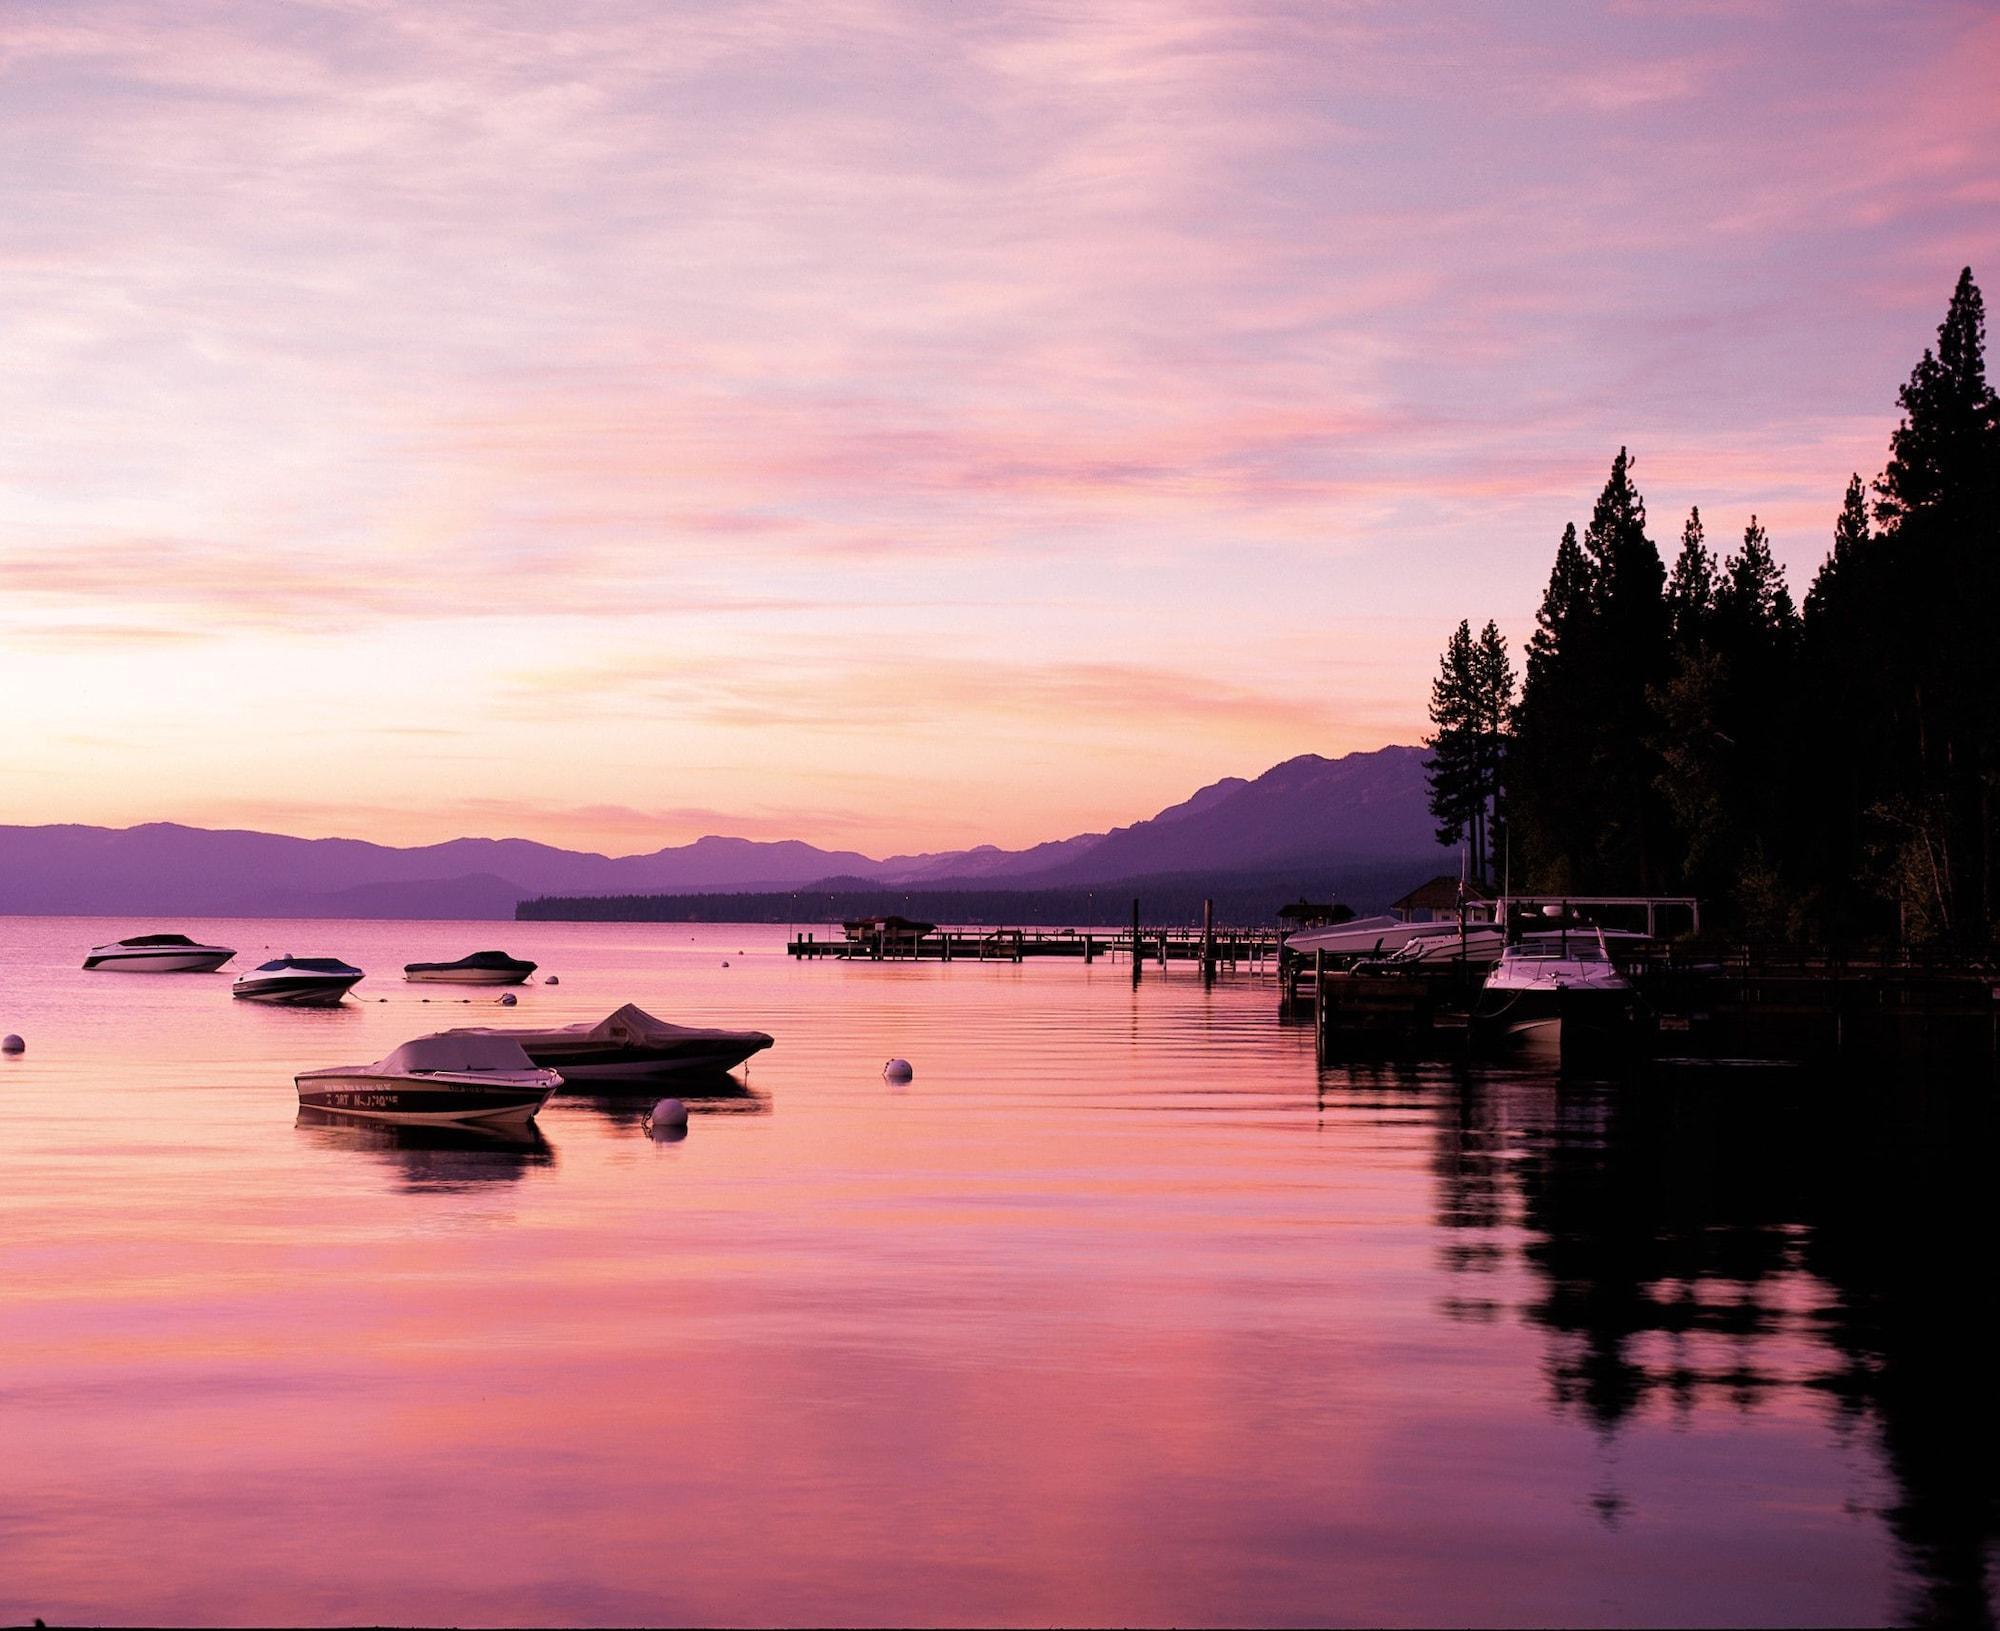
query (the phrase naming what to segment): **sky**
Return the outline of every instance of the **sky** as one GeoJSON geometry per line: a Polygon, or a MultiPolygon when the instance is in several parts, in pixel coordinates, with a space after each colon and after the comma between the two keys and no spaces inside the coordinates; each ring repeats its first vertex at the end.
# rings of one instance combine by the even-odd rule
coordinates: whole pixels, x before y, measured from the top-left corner
{"type": "Polygon", "coordinates": [[[1583,520],[1619,446],[1629,446],[1663,552],[1693,503],[1723,543],[1757,513],[1800,595],[1825,552],[1848,473],[1880,471],[1896,397],[1966,263],[2000,294],[2000,5],[1737,0],[1539,4],[604,0],[259,0],[258,4],[0,0],[0,691],[9,701],[0,822],[173,820],[405,843],[487,833],[628,853],[720,832],[884,853],[1042,840],[1140,818],[1221,776],[1420,738],[1438,649],[1461,616],[1525,639],[1563,523],[1583,520]]]}

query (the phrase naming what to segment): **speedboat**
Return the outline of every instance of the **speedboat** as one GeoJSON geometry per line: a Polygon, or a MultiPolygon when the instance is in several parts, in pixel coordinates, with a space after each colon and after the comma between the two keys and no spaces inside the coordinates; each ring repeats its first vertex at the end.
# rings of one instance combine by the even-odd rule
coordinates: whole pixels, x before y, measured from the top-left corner
{"type": "Polygon", "coordinates": [[[1604,1046],[1630,1037],[1635,1018],[1636,992],[1613,958],[1612,941],[1639,942],[1647,937],[1590,927],[1526,933],[1506,948],[1484,983],[1481,999],[1471,1019],[1475,1028],[1504,1046],[1547,1057],[1572,1058],[1592,1046],[1604,1046]]]}
{"type": "Polygon", "coordinates": [[[1358,972],[1401,972],[1461,962],[1471,965],[1490,965],[1500,960],[1506,942],[1502,929],[1491,923],[1468,923],[1462,933],[1457,923],[1424,923],[1395,950],[1382,957],[1364,959],[1355,965],[1358,972]]]}
{"type": "MultiPolygon", "coordinates": [[[[1419,955],[1426,961],[1453,960],[1460,955],[1460,926],[1456,919],[1415,922],[1385,914],[1292,933],[1283,942],[1285,952],[1309,958],[1322,950],[1331,958],[1385,959],[1396,955],[1413,942],[1420,945],[1419,955]]],[[[1491,961],[1501,943],[1496,925],[1482,918],[1467,918],[1468,952],[1474,944],[1491,955],[1471,959],[1491,961]]]]}
{"type": "Polygon", "coordinates": [[[538,966],[533,962],[512,958],[499,950],[477,952],[452,962],[414,963],[404,966],[405,980],[417,982],[487,985],[523,984],[538,966]]]}
{"type": "Polygon", "coordinates": [[[84,970],[116,970],[158,973],[215,971],[236,954],[232,948],[200,944],[181,934],[166,933],[137,936],[93,948],[82,964],[84,970]]]}
{"type": "Polygon", "coordinates": [[[533,1063],[558,1070],[566,1083],[641,1083],[679,1074],[720,1074],[774,1043],[774,1038],[764,1032],[688,1027],[668,1023],[628,1003],[595,1024],[582,1023],[544,1030],[474,1028],[452,1034],[509,1039],[520,1046],[533,1063]]]}
{"type": "Polygon", "coordinates": [[[363,971],[334,958],[299,958],[288,955],[267,962],[237,978],[231,989],[235,998],[289,1006],[331,1007],[341,1002],[348,990],[364,976],[363,971]]]}
{"type": "Polygon", "coordinates": [[[374,1064],[335,1067],[301,1073],[295,1079],[301,1107],[397,1123],[518,1122],[531,1119],[563,1081],[555,1071],[536,1067],[517,1043],[503,1036],[460,1031],[426,1035],[405,1043],[374,1064]]]}

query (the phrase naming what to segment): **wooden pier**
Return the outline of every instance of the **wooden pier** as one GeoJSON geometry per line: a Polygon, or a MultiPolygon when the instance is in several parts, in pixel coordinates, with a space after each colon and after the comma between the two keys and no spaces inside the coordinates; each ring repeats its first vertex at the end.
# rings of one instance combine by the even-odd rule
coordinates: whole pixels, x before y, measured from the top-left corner
{"type": "Polygon", "coordinates": [[[1130,929],[1017,929],[943,926],[919,935],[872,935],[857,939],[811,931],[795,934],[787,943],[787,954],[795,958],[882,962],[1020,962],[1035,958],[1069,958],[1091,963],[1102,959],[1163,968],[1172,963],[1196,963],[1216,969],[1250,969],[1260,972],[1275,969],[1278,938],[1276,930],[1217,928],[1141,928],[1136,936],[1130,929]]]}
{"type": "MultiPolygon", "coordinates": [[[[1783,949],[1737,948],[1710,955],[1649,957],[1628,968],[1637,999],[1632,1051],[1640,1059],[1773,1061],[1879,1069],[1954,1069],[1989,1083],[2000,1083],[2000,968],[1978,960],[1886,955],[1856,957],[1783,949]]],[[[1300,957],[1286,960],[1279,979],[1281,1013],[1311,1015],[1323,1060],[1395,1054],[1448,1061],[1468,1056],[1481,970],[1468,977],[1453,965],[1404,973],[1358,973],[1300,957]]]]}

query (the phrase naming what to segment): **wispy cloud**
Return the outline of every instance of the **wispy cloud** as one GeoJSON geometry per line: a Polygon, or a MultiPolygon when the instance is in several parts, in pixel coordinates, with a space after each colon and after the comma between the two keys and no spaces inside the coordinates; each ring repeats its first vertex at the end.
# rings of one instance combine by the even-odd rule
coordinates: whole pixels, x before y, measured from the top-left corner
{"type": "MultiPolygon", "coordinates": [[[[1727,0],[1477,8],[1290,0],[961,7],[922,0],[738,0],[707,6],[336,0],[310,6],[16,0],[0,40],[0,311],[9,357],[0,388],[0,676],[51,739],[102,734],[155,747],[38,758],[37,798],[117,785],[168,798],[274,798],[320,765],[276,765],[244,697],[337,680],[379,733],[324,746],[351,778],[423,780],[428,730],[456,730],[506,796],[545,811],[852,811],[821,736],[878,760],[1014,788],[1037,835],[1067,832],[1264,758],[1416,734],[1437,642],[1461,614],[1525,627],[1563,521],[1582,513],[1616,446],[1638,449],[1656,516],[1757,509],[1800,582],[1851,469],[1879,466],[1898,380],[1928,337],[1959,264],[2000,262],[2000,22],[1986,6],[1727,0]],[[674,791],[596,736],[565,803],[532,783],[595,717],[667,732],[703,766],[674,791]],[[440,681],[447,655],[485,682],[465,692],[440,681]]],[[[970,816],[904,778],[869,807],[889,841],[915,848],[970,816]]]]}

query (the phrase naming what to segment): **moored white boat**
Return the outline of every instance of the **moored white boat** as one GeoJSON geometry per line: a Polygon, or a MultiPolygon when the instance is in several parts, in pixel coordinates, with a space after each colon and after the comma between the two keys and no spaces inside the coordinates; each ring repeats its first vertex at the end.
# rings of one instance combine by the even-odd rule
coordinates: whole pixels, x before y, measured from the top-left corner
{"type": "Polygon", "coordinates": [[[338,1004],[353,985],[365,976],[362,970],[335,958],[298,958],[287,955],[267,962],[237,978],[231,989],[235,998],[277,1005],[327,1007],[338,1004]]]}
{"type": "Polygon", "coordinates": [[[1460,924],[1454,919],[1414,922],[1388,915],[1380,915],[1292,933],[1283,941],[1286,952],[1310,959],[1317,952],[1324,951],[1330,959],[1368,958],[1374,961],[1407,956],[1429,962],[1455,960],[1463,952],[1473,961],[1490,961],[1497,956],[1503,940],[1497,925],[1480,918],[1467,921],[1462,947],[1460,924]]]}
{"type": "Polygon", "coordinates": [[[563,1080],[555,1071],[536,1067],[516,1042],[499,1035],[449,1031],[415,1038],[374,1063],[301,1072],[295,1079],[300,1104],[307,1108],[389,1122],[424,1123],[527,1121],[535,1115],[563,1080]]]}
{"type": "Polygon", "coordinates": [[[1612,957],[1611,940],[1644,941],[1644,935],[1614,935],[1593,926],[1527,933],[1505,948],[1485,982],[1472,1024],[1489,1040],[1505,1048],[1551,1058],[1573,1058],[1586,1049],[1609,1047],[1629,1036],[1635,1016],[1636,993],[1612,957]]]}
{"type": "Polygon", "coordinates": [[[1499,960],[1504,948],[1504,933],[1498,926],[1488,923],[1467,924],[1462,934],[1457,923],[1430,923],[1417,926],[1420,932],[1407,938],[1398,949],[1384,957],[1366,959],[1355,966],[1361,970],[1398,971],[1461,962],[1471,965],[1489,965],[1499,960]]]}
{"type": "Polygon", "coordinates": [[[135,936],[93,948],[82,964],[83,969],[157,973],[214,972],[236,954],[233,948],[200,944],[181,934],[166,933],[135,936]]]}

